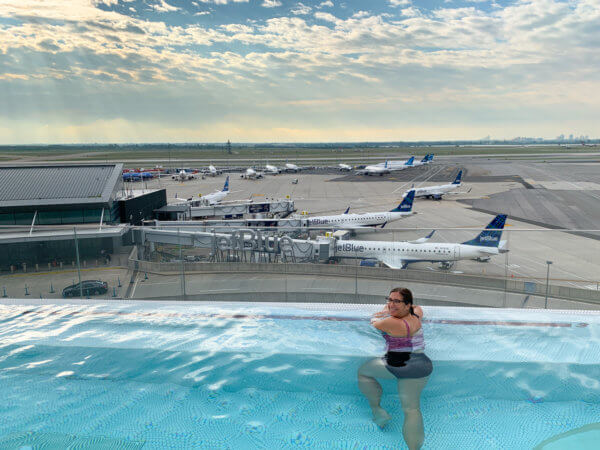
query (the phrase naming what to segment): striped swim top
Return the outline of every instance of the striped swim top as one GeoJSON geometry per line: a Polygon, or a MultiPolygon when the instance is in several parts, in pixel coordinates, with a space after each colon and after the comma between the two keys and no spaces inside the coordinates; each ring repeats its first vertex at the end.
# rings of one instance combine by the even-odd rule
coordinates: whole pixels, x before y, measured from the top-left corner
{"type": "Polygon", "coordinates": [[[405,324],[407,328],[407,336],[403,337],[395,337],[383,332],[382,333],[387,345],[387,352],[410,352],[418,350],[423,350],[425,346],[423,330],[421,327],[412,337],[410,334],[410,327],[407,321],[403,319],[401,319],[405,324]]]}

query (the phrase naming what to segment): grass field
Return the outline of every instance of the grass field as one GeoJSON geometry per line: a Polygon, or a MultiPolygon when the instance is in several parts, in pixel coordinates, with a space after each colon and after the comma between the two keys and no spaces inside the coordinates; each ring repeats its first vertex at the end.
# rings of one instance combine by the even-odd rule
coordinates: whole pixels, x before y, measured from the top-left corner
{"type": "Polygon", "coordinates": [[[114,146],[82,147],[84,148],[20,147],[14,148],[4,147],[0,148],[0,161],[5,162],[15,161],[26,162],[97,162],[144,161],[147,165],[156,162],[164,166],[188,161],[201,160],[207,163],[213,160],[219,165],[236,165],[236,160],[264,162],[270,159],[276,160],[289,159],[290,161],[301,160],[303,164],[341,161],[351,163],[367,162],[371,158],[404,158],[414,155],[419,158],[428,153],[434,153],[438,156],[469,155],[504,156],[562,154],[584,154],[600,152],[600,146],[551,146],[447,146],[386,147],[327,148],[311,147],[232,147],[232,153],[228,154],[224,148],[207,148],[171,147],[166,145],[153,147],[124,146],[116,150],[114,146]]]}

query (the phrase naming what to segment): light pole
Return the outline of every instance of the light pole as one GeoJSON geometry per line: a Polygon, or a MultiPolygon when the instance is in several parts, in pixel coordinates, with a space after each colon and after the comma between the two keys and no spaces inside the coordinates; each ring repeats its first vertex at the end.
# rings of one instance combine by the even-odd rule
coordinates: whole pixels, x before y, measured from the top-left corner
{"type": "Polygon", "coordinates": [[[547,267],[546,287],[545,302],[545,309],[547,309],[547,305],[549,288],[549,277],[550,265],[554,263],[551,261],[546,261],[547,267]]]}

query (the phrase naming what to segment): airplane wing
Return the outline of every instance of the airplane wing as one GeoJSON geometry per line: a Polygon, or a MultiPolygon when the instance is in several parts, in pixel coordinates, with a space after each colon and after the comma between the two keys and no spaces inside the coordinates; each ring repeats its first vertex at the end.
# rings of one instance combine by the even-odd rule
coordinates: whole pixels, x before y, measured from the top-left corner
{"type": "Polygon", "coordinates": [[[446,195],[454,195],[467,194],[471,192],[472,188],[468,189],[470,190],[464,191],[453,191],[445,193],[443,194],[446,195]]]}
{"type": "Polygon", "coordinates": [[[393,269],[401,269],[405,267],[406,263],[407,262],[397,256],[389,255],[383,255],[377,258],[377,259],[385,265],[393,269]]]}

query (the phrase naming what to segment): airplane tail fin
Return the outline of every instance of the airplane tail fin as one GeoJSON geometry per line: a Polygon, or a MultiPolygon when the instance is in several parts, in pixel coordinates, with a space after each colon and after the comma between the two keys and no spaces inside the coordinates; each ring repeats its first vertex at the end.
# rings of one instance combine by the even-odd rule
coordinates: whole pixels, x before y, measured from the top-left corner
{"type": "Polygon", "coordinates": [[[434,157],[434,154],[429,154],[428,162],[429,160],[429,162],[433,161],[434,157]]]}
{"type": "Polygon", "coordinates": [[[350,209],[350,207],[348,207],[343,214],[348,214],[350,209]]]}
{"type": "Polygon", "coordinates": [[[506,214],[501,214],[496,216],[476,238],[462,243],[468,245],[491,247],[498,247],[500,243],[500,240],[507,216],[506,214]]]}
{"type": "Polygon", "coordinates": [[[405,163],[405,165],[409,166],[413,165],[414,159],[415,159],[414,156],[410,157],[405,163]]]}
{"type": "Polygon", "coordinates": [[[391,212],[410,212],[412,209],[415,194],[415,190],[411,189],[406,195],[401,203],[395,208],[390,211],[391,212]]]}
{"type": "Polygon", "coordinates": [[[461,170],[460,170],[456,178],[453,182],[452,184],[456,185],[460,185],[461,183],[462,175],[463,171],[461,170]]]}
{"type": "Polygon", "coordinates": [[[226,178],[225,185],[224,183],[223,191],[226,192],[229,190],[229,174],[226,178]]]}
{"type": "Polygon", "coordinates": [[[429,155],[430,154],[426,154],[421,161],[421,163],[426,163],[428,161],[429,155]]]}

